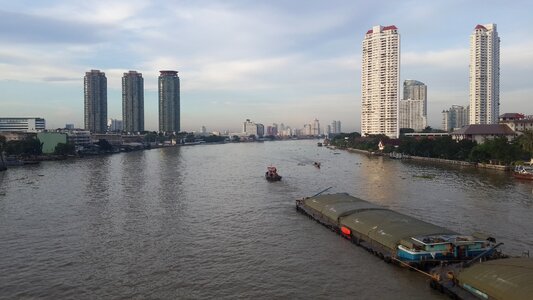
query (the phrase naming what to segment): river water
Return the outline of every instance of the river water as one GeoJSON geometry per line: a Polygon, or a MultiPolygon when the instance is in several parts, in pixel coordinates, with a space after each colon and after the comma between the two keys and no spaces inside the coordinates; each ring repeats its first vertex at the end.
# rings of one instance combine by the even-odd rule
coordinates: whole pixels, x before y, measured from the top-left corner
{"type": "Polygon", "coordinates": [[[56,162],[44,162],[36,166],[10,169],[0,173],[0,298],[11,299],[95,299],[99,298],[128,299],[251,298],[439,299],[446,298],[429,288],[426,279],[418,273],[389,265],[295,211],[294,200],[332,186],[331,192],[344,192],[439,225],[464,233],[480,231],[489,233],[505,243],[504,252],[516,255],[533,248],[533,182],[518,181],[501,172],[392,160],[316,147],[316,141],[286,141],[278,142],[208,145],[160,149],[56,162]],[[283,178],[282,182],[268,183],[264,178],[266,166],[276,165],[283,178]],[[322,162],[321,170],[311,166],[314,161],[322,162]]]}

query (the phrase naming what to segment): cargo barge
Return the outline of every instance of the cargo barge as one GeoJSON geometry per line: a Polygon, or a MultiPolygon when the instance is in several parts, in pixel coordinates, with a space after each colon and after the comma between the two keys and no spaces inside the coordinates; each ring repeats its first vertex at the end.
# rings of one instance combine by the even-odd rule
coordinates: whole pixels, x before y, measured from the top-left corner
{"type": "MultiPolygon", "coordinates": [[[[344,193],[327,194],[296,200],[296,209],[353,242],[378,256],[388,262],[395,262],[402,265],[414,267],[425,271],[434,266],[443,262],[456,262],[467,261],[479,255],[488,251],[494,246],[495,240],[489,237],[482,237],[471,235],[463,235],[448,229],[391,210],[349,195],[344,193]]],[[[488,253],[484,258],[490,257],[493,253],[488,253]]]]}
{"type": "Polygon", "coordinates": [[[533,260],[526,258],[509,258],[496,249],[501,243],[497,244],[494,238],[477,234],[471,235],[463,235],[453,231],[380,206],[343,193],[319,195],[296,200],[296,210],[383,259],[387,262],[414,269],[428,276],[431,287],[444,293],[455,299],[529,299],[533,293],[533,260]]]}

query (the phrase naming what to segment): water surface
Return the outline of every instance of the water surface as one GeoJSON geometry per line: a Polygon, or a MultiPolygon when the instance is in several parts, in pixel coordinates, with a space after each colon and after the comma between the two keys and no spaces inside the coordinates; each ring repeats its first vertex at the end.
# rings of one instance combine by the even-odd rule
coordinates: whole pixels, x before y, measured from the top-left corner
{"type": "Polygon", "coordinates": [[[258,143],[209,145],[162,149],[56,162],[44,162],[37,166],[14,168],[0,174],[0,298],[11,299],[44,298],[50,299],[67,298],[85,299],[106,298],[128,299],[249,298],[440,299],[445,297],[429,289],[425,278],[414,272],[389,265],[295,211],[294,199],[311,195],[332,185],[332,192],[344,192],[442,226],[464,233],[479,231],[490,233],[505,244],[504,251],[519,256],[525,249],[533,249],[533,183],[514,180],[507,173],[391,160],[319,148],[314,140],[258,143]],[[276,165],[283,178],[281,182],[269,183],[263,177],[267,165],[276,165]],[[320,170],[311,165],[314,160],[323,163],[320,170]]]}

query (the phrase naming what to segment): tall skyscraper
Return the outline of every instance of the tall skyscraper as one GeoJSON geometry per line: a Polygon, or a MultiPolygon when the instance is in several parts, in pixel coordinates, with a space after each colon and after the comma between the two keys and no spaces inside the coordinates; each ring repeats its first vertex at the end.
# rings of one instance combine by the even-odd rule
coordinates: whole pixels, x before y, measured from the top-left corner
{"type": "Polygon", "coordinates": [[[423,114],[422,116],[427,118],[427,86],[422,82],[415,80],[405,80],[403,86],[403,100],[423,100],[423,114]]]}
{"type": "Polygon", "coordinates": [[[180,132],[180,85],[179,78],[176,71],[166,70],[162,70],[158,79],[159,97],[159,132],[180,132]]]}
{"type": "Polygon", "coordinates": [[[99,70],[91,70],[90,72],[86,72],[84,79],[84,125],[85,129],[93,133],[105,133],[107,130],[107,79],[104,72],[100,72],[99,70]]]}
{"type": "Polygon", "coordinates": [[[499,111],[499,93],[500,57],[500,39],[497,32],[496,24],[476,25],[470,39],[470,107],[469,124],[494,124],[498,123],[499,111]]]}
{"type": "Polygon", "coordinates": [[[384,134],[392,138],[397,138],[399,134],[398,117],[400,65],[400,37],[397,27],[393,25],[385,27],[378,25],[367,32],[363,41],[362,68],[362,97],[361,120],[361,134],[364,136],[372,134],[384,134]]]}
{"type": "Polygon", "coordinates": [[[331,128],[331,132],[329,133],[337,134],[341,133],[341,123],[340,119],[339,121],[334,120],[331,125],[330,128],[331,128]]]}
{"type": "Polygon", "coordinates": [[[140,132],[144,131],[144,87],[142,74],[135,71],[129,71],[128,73],[124,73],[122,80],[122,110],[123,130],[129,132],[140,132]]]}
{"type": "Polygon", "coordinates": [[[321,134],[320,127],[320,123],[318,119],[316,119],[313,121],[312,128],[312,135],[317,136],[319,136],[321,134]]]}

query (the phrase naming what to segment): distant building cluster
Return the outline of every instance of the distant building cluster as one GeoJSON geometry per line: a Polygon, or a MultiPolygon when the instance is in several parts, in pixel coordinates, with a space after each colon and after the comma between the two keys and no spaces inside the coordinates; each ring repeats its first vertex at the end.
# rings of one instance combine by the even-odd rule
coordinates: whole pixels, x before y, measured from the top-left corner
{"type": "Polygon", "coordinates": [[[459,129],[464,126],[469,124],[469,108],[464,106],[456,105],[452,105],[452,107],[442,112],[442,130],[448,132],[459,129]]]}
{"type": "MultiPolygon", "coordinates": [[[[361,132],[363,136],[375,134],[383,134],[393,138],[398,138],[400,128],[411,128],[418,133],[427,127],[427,86],[422,82],[415,80],[405,80],[403,84],[403,99],[399,98],[400,58],[400,37],[397,26],[384,26],[378,25],[367,31],[362,44],[361,103],[361,132]]],[[[499,97],[500,65],[500,40],[496,28],[496,24],[476,25],[470,37],[470,90],[469,94],[470,104],[466,108],[455,104],[452,108],[443,111],[442,130],[449,131],[471,124],[498,124],[500,101],[499,97]]]]}
{"type": "MultiPolygon", "coordinates": [[[[121,131],[132,133],[144,132],[144,83],[142,74],[135,71],[130,71],[123,74],[122,81],[122,119],[119,126],[119,120],[112,119],[108,123],[107,106],[107,79],[104,72],[97,70],[92,70],[85,73],[84,82],[84,129],[94,133],[101,133],[121,131]]],[[[180,131],[180,81],[176,71],[162,70],[158,79],[159,103],[159,132],[176,133],[180,131]]]]}
{"type": "Polygon", "coordinates": [[[233,133],[229,133],[230,136],[237,136],[243,138],[248,138],[252,137],[256,138],[271,137],[287,138],[292,137],[318,137],[341,133],[341,121],[333,121],[332,125],[328,125],[327,129],[321,128],[320,121],[316,119],[309,123],[303,125],[303,128],[293,128],[282,123],[280,124],[274,123],[265,127],[263,124],[255,122],[247,118],[243,123],[242,128],[242,132],[233,133]]]}

